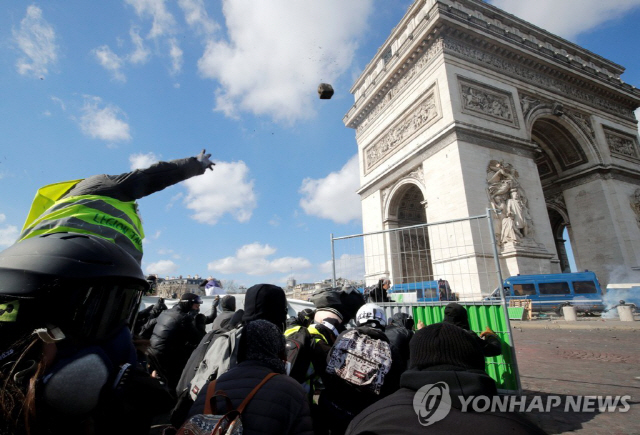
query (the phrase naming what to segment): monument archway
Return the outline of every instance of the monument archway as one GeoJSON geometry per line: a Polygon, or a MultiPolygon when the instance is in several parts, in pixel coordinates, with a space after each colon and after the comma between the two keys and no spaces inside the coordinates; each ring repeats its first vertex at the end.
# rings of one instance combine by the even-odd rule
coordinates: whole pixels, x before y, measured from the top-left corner
{"type": "MultiPolygon", "coordinates": [[[[433,280],[433,269],[428,229],[424,228],[413,230],[389,233],[389,244],[391,252],[398,254],[392,258],[391,273],[391,280],[396,283],[405,283],[427,281],[433,280]]],[[[387,229],[394,228],[403,228],[427,224],[424,195],[420,187],[412,181],[405,181],[397,184],[395,191],[390,193],[390,198],[387,209],[387,229]]]]}
{"type": "MultiPolygon", "coordinates": [[[[481,0],[416,0],[352,87],[355,103],[344,118],[345,125],[355,130],[359,156],[364,233],[401,225],[397,217],[408,174],[420,167],[422,192],[426,222],[433,223],[485,214],[487,207],[495,210],[496,240],[503,275],[553,273],[569,270],[561,234],[567,228],[578,268],[595,271],[602,285],[615,281],[640,280],[640,151],[635,111],[640,105],[640,91],[619,78],[625,68],[532,25],[481,0]]],[[[474,247],[488,238],[489,229],[472,233],[474,247]]],[[[470,289],[473,294],[487,294],[493,288],[470,289]]],[[[483,261],[481,253],[470,253],[470,260],[483,261]]]]}

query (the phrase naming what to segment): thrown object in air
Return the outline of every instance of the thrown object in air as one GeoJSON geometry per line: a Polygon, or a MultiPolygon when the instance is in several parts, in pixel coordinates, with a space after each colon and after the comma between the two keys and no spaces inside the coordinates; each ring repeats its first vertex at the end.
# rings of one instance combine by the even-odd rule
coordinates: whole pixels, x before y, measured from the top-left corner
{"type": "Polygon", "coordinates": [[[333,87],[329,84],[325,83],[321,83],[318,87],[318,92],[320,99],[331,99],[334,93],[333,87]]]}

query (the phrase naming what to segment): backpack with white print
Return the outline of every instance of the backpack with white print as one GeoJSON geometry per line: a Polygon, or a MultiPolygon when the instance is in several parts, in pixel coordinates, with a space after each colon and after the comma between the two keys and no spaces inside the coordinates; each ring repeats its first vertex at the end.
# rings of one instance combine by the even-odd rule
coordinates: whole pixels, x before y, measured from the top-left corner
{"type": "Polygon", "coordinates": [[[385,341],[373,338],[358,329],[352,329],[341,333],[328,354],[326,372],[331,375],[335,375],[351,385],[356,387],[361,391],[379,395],[386,375],[390,372],[392,360],[390,344],[385,341]]]}

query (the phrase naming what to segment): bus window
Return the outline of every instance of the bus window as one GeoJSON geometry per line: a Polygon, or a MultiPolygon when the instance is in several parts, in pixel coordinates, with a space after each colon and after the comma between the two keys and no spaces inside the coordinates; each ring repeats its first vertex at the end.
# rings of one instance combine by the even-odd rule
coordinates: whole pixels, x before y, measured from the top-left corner
{"type": "Polygon", "coordinates": [[[538,283],[541,296],[542,295],[565,294],[570,294],[570,290],[569,287],[568,282],[552,282],[550,283],[538,283]]]}
{"type": "Polygon", "coordinates": [[[577,294],[584,294],[597,293],[597,289],[595,283],[592,281],[575,281],[574,283],[573,281],[574,292],[577,294]]]}
{"type": "Polygon", "coordinates": [[[535,285],[533,284],[513,284],[513,293],[516,296],[536,295],[535,285]]]}

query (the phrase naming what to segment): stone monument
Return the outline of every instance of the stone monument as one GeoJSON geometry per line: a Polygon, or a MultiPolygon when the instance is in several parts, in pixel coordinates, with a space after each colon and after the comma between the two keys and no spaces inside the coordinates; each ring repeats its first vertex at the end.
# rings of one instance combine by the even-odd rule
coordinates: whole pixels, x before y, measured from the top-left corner
{"type": "MultiPolygon", "coordinates": [[[[625,68],[479,0],[416,0],[351,88],[355,102],[344,118],[345,125],[355,130],[359,159],[364,233],[396,228],[416,222],[430,223],[483,214],[492,207],[503,276],[568,271],[563,232],[567,228],[578,269],[595,271],[603,287],[613,279],[640,273],[640,153],[635,109],[640,106],[640,91],[619,78],[625,68]],[[409,195],[422,209],[412,221],[403,220],[401,206],[409,195]]],[[[391,278],[402,269],[403,265],[387,264],[391,278]]],[[[484,234],[469,234],[473,237],[488,237],[484,234]]],[[[483,295],[493,289],[481,288],[483,295]]]]}

